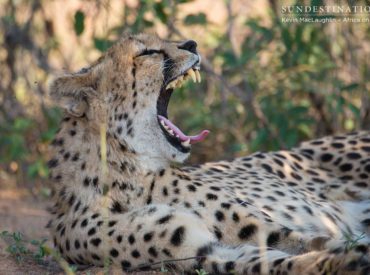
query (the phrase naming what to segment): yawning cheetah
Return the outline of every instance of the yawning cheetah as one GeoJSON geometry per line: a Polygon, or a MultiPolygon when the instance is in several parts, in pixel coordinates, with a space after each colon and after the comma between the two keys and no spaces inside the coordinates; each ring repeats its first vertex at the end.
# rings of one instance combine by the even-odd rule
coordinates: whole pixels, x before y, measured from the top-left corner
{"type": "Polygon", "coordinates": [[[142,34],[123,38],[113,46],[95,63],[79,72],[60,76],[53,81],[50,90],[51,98],[65,110],[65,116],[52,144],[53,158],[49,161],[55,201],[50,226],[55,245],[70,263],[102,265],[106,259],[125,271],[160,267],[164,262],[179,271],[193,272],[200,267],[210,273],[266,274],[368,274],[370,270],[368,250],[370,217],[370,132],[362,132],[311,141],[289,151],[258,153],[231,161],[223,161],[181,168],[173,168],[170,163],[181,163],[188,158],[192,145],[203,140],[208,134],[207,129],[194,136],[186,135],[168,119],[167,108],[171,96],[175,89],[188,79],[200,82],[200,59],[195,41],[174,42],[166,41],[150,35],[142,34]]]}

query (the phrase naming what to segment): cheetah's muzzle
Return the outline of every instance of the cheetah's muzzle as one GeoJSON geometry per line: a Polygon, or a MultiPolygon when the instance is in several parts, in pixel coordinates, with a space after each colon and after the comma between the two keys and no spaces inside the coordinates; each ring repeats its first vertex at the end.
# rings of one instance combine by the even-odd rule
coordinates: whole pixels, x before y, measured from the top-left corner
{"type": "Polygon", "coordinates": [[[195,83],[201,82],[201,77],[199,71],[199,64],[198,62],[182,74],[175,77],[166,84],[163,87],[157,102],[157,116],[160,127],[169,143],[180,151],[186,153],[190,151],[190,145],[204,140],[209,133],[209,130],[204,130],[197,135],[193,136],[189,136],[185,134],[173,123],[168,119],[167,109],[169,101],[174,89],[182,86],[185,81],[191,78],[195,83]]]}

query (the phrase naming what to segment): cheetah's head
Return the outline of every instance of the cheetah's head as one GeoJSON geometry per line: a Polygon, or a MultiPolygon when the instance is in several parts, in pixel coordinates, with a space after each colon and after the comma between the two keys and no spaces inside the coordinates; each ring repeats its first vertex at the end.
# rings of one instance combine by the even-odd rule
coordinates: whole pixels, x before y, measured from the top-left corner
{"type": "Polygon", "coordinates": [[[54,80],[51,86],[50,91],[52,98],[65,108],[70,115],[86,119],[90,128],[97,128],[99,124],[103,123],[107,125],[107,134],[119,141],[121,147],[134,151],[143,167],[151,170],[155,170],[165,167],[170,161],[183,162],[190,154],[191,145],[204,139],[209,132],[205,130],[194,136],[185,135],[181,130],[168,119],[167,107],[174,89],[182,85],[185,80],[191,79],[195,82],[200,82],[199,72],[201,59],[196,49],[197,45],[195,41],[173,42],[162,40],[155,36],[143,34],[123,38],[111,47],[95,64],[76,73],[62,76],[54,80]]]}

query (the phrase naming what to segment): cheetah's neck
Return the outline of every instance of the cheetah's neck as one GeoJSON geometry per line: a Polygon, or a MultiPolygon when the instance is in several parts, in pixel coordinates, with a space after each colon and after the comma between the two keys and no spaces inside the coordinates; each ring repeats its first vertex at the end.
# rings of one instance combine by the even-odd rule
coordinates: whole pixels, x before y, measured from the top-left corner
{"type": "MultiPolygon", "coordinates": [[[[111,200],[119,202],[118,208],[123,210],[147,203],[151,194],[150,185],[154,176],[158,181],[166,179],[161,177],[161,173],[170,174],[173,169],[167,166],[164,161],[161,167],[166,167],[154,173],[152,167],[144,167],[140,166],[141,160],[136,153],[120,143],[114,138],[108,135],[107,140],[107,173],[103,173],[101,157],[100,138],[100,134],[98,130],[91,127],[83,117],[78,119],[65,116],[60,129],[51,145],[54,157],[50,160],[49,165],[51,171],[50,176],[56,182],[55,191],[59,204],[59,208],[67,208],[71,206],[76,198],[88,204],[97,205],[97,203],[105,193],[109,196],[111,200]]],[[[156,168],[161,160],[150,160],[155,163],[156,168]]],[[[147,159],[144,163],[148,163],[147,159]]]]}

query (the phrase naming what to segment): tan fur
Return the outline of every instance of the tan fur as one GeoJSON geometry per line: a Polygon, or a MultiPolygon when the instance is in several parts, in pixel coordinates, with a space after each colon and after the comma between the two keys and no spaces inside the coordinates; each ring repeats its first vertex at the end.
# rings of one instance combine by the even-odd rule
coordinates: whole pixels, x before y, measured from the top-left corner
{"type": "Polygon", "coordinates": [[[200,56],[181,48],[181,43],[163,41],[154,36],[142,35],[124,37],[116,44],[96,63],[79,73],[62,76],[53,81],[50,91],[52,98],[67,111],[52,146],[53,157],[49,163],[54,189],[55,204],[52,211],[53,216],[50,225],[55,244],[65,258],[72,263],[102,265],[107,258],[124,270],[134,270],[141,267],[159,268],[161,262],[182,259],[187,260],[173,262],[172,268],[189,271],[202,268],[211,273],[224,273],[257,274],[269,272],[273,274],[366,274],[370,269],[367,248],[370,239],[366,232],[370,219],[369,185],[370,167],[370,133],[366,132],[312,141],[290,151],[259,153],[229,162],[223,161],[191,167],[172,168],[170,162],[182,162],[190,154],[180,152],[165,140],[157,120],[157,102],[164,79],[164,56],[173,60],[170,73],[176,76],[193,65],[200,56]],[[100,131],[102,125],[106,127],[108,173],[104,175],[101,162],[100,131]],[[146,49],[163,51],[149,56],[138,56],[146,49]],[[348,236],[355,239],[364,232],[366,234],[355,243],[348,241],[348,236]]]}

